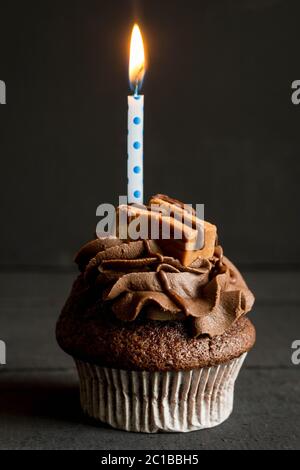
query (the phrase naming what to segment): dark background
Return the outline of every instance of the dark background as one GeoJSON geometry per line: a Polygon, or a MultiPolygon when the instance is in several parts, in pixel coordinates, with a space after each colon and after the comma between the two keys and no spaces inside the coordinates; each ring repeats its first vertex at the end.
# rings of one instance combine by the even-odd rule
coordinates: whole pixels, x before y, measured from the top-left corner
{"type": "Polygon", "coordinates": [[[299,40],[300,34],[300,0],[139,0],[8,1],[0,3],[0,78],[7,84],[7,104],[0,107],[0,337],[7,344],[7,364],[0,367],[0,449],[300,449],[300,369],[291,360],[293,343],[300,335],[300,243],[300,199],[298,193],[300,170],[300,107],[291,103],[291,83],[300,78],[299,40]],[[117,203],[119,194],[126,194],[126,153],[129,37],[134,20],[141,25],[149,55],[149,66],[143,88],[145,99],[145,196],[162,192],[194,204],[205,203],[206,218],[218,225],[220,238],[227,255],[237,262],[256,297],[256,303],[250,317],[256,327],[257,339],[237,382],[234,413],[228,421],[215,429],[192,433],[151,436],[121,432],[88,422],[80,410],[77,378],[72,359],[59,349],[55,339],[55,324],[75,276],[72,258],[78,247],[93,235],[96,225],[96,207],[103,202],[117,203]]]}
{"type": "Polygon", "coordinates": [[[243,267],[268,267],[297,266],[300,262],[298,185],[300,173],[300,136],[298,131],[300,108],[291,104],[291,82],[300,78],[299,43],[300,4],[298,0],[227,0],[217,1],[191,0],[105,1],[101,0],[69,1],[45,0],[41,2],[0,2],[0,78],[7,84],[7,105],[0,107],[0,202],[1,206],[0,263],[2,267],[39,266],[71,266],[73,254],[80,245],[91,237],[96,225],[95,208],[102,202],[117,203],[117,195],[126,193],[126,142],[128,78],[128,47],[131,28],[135,19],[141,24],[149,55],[149,66],[143,88],[145,99],[145,197],[160,191],[190,203],[205,203],[207,219],[217,224],[226,253],[243,267]]]}

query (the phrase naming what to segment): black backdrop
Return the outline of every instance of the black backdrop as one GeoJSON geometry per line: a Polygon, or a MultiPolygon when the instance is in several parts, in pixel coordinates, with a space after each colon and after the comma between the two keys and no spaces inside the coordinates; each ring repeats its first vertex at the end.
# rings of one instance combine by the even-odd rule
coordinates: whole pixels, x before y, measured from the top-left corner
{"type": "Polygon", "coordinates": [[[96,226],[95,208],[102,202],[117,203],[117,195],[126,193],[126,132],[128,44],[133,20],[139,20],[149,51],[149,67],[144,84],[145,106],[145,195],[162,192],[191,203],[205,203],[207,219],[219,225],[220,238],[228,255],[244,265],[276,266],[300,263],[299,216],[300,137],[298,131],[300,108],[291,103],[291,82],[300,78],[299,44],[300,0],[159,0],[131,1],[127,0],[29,1],[0,2],[0,78],[7,84],[7,105],[0,106],[0,202],[1,206],[0,265],[70,266],[74,250],[90,237],[96,226]]]}

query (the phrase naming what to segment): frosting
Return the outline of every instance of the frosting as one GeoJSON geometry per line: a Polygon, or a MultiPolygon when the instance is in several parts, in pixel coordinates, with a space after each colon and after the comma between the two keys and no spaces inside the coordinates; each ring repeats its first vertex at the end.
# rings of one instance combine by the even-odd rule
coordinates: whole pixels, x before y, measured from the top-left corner
{"type": "Polygon", "coordinates": [[[207,335],[211,337],[222,334],[240,317],[251,310],[254,301],[254,297],[236,267],[224,256],[220,245],[216,246],[212,258],[197,258],[188,266],[182,265],[179,260],[173,257],[164,255],[155,242],[150,240],[124,241],[117,238],[105,238],[91,241],[81,248],[75,259],[89,284],[98,289],[103,302],[111,307],[113,314],[119,319],[126,322],[132,322],[142,315],[151,319],[164,321],[169,320],[180,320],[188,322],[191,336],[207,335]]]}

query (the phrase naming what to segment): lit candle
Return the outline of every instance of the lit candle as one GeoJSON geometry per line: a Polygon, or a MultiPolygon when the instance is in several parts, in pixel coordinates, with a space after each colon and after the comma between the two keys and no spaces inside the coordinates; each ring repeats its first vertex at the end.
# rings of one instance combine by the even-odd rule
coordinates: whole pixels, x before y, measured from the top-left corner
{"type": "Polygon", "coordinates": [[[129,76],[131,87],[134,95],[128,96],[128,186],[128,203],[136,203],[143,204],[143,138],[144,116],[144,96],[139,94],[145,71],[145,59],[142,36],[139,27],[135,24],[132,31],[130,49],[129,72],[129,76]]]}

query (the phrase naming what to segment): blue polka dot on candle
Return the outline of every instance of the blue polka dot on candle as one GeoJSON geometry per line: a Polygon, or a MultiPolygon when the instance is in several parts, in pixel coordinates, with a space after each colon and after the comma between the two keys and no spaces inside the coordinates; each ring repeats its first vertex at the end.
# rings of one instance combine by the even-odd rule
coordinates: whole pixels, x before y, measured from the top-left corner
{"type": "Polygon", "coordinates": [[[134,117],[133,121],[135,125],[137,125],[141,123],[141,121],[140,117],[136,116],[137,117],[134,117]]]}
{"type": "Polygon", "coordinates": [[[141,167],[140,166],[136,166],[133,168],[133,172],[137,174],[139,174],[141,171],[141,167]]]}
{"type": "Polygon", "coordinates": [[[141,97],[141,95],[134,95],[134,99],[137,100],[139,100],[141,97]]]}
{"type": "Polygon", "coordinates": [[[141,143],[137,141],[136,140],[133,144],[134,149],[138,150],[141,146],[141,143]]]}
{"type": "Polygon", "coordinates": [[[136,199],[140,197],[141,195],[141,191],[137,190],[135,190],[133,194],[136,199]]]}

